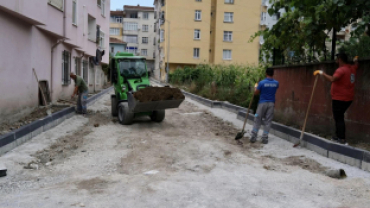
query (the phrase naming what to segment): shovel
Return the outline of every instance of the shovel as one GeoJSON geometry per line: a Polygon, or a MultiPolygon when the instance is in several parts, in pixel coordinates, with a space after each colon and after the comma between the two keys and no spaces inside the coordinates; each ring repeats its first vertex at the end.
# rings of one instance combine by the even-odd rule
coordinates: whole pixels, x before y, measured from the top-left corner
{"type": "Polygon", "coordinates": [[[239,140],[244,137],[245,132],[245,130],[244,132],[247,121],[250,109],[254,99],[254,92],[253,95],[249,105],[248,109],[244,122],[243,128],[241,132],[238,132],[235,138],[235,140],[239,140]]]}
{"type": "Polygon", "coordinates": [[[307,110],[304,122],[301,133],[299,142],[293,145],[293,147],[296,147],[300,145],[303,139],[304,134],[306,126],[308,116],[312,102],[314,94],[318,79],[319,75],[318,77],[315,73],[314,75],[316,75],[316,76],[312,92],[311,96],[307,110]]]}
{"type": "Polygon", "coordinates": [[[35,70],[33,67],[33,72],[38,84],[39,88],[40,91],[44,102],[47,109],[47,114],[50,115],[51,115],[51,112],[50,105],[47,104],[45,96],[40,84],[35,70]]]}

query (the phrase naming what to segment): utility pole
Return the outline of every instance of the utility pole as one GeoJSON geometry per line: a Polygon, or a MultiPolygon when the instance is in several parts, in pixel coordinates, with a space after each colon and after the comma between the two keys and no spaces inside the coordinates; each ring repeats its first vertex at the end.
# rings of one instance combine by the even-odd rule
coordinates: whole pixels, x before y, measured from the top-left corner
{"type": "Polygon", "coordinates": [[[332,47],[331,60],[335,60],[336,48],[337,35],[336,34],[337,32],[335,28],[333,27],[332,43],[332,47]]]}
{"type": "Polygon", "coordinates": [[[170,49],[169,45],[170,47],[170,21],[166,20],[164,20],[168,22],[168,35],[167,50],[167,60],[166,75],[166,83],[170,82],[169,81],[169,61],[170,49]]]}

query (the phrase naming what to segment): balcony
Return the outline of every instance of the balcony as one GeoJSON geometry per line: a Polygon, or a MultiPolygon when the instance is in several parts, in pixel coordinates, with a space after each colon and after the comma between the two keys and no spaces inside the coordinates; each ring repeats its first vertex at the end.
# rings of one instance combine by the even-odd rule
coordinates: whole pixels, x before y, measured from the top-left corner
{"type": "Polygon", "coordinates": [[[163,25],[165,23],[165,19],[160,19],[160,25],[163,25]]]}

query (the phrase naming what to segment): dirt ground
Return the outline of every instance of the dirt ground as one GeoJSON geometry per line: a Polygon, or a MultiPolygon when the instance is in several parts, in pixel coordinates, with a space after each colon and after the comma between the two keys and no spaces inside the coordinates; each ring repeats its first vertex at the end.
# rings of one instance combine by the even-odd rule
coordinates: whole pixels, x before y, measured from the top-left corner
{"type": "MultiPolygon", "coordinates": [[[[47,108],[43,107],[41,108],[37,108],[24,118],[17,121],[8,123],[4,123],[0,124],[0,135],[2,135],[12,131],[18,129],[23,126],[28,124],[32,123],[32,122],[45,117],[48,115],[47,112],[47,108]]],[[[52,114],[59,111],[69,106],[52,106],[50,109],[52,114]]]]}
{"type": "Polygon", "coordinates": [[[181,91],[181,90],[177,88],[163,87],[148,87],[135,92],[134,95],[135,99],[141,102],[157,101],[168,100],[181,100],[185,99],[185,97],[181,91]]]}
{"type": "Polygon", "coordinates": [[[123,126],[110,115],[110,98],[108,94],[89,108],[93,113],[87,116],[74,116],[48,132],[43,133],[12,151],[0,157],[0,163],[4,163],[8,169],[8,176],[0,178],[0,207],[157,207],[259,207],[264,208],[279,207],[283,208],[290,207],[369,207],[370,197],[370,173],[320,156],[313,152],[303,149],[293,149],[290,143],[271,135],[269,145],[263,145],[259,142],[251,145],[245,137],[241,146],[233,140],[243,124],[236,119],[236,115],[220,109],[210,109],[190,100],[184,101],[180,108],[166,111],[166,118],[163,123],[153,123],[148,117],[137,118],[132,126],[123,126]],[[349,177],[339,180],[325,176],[325,171],[332,168],[345,170],[349,177]]]}

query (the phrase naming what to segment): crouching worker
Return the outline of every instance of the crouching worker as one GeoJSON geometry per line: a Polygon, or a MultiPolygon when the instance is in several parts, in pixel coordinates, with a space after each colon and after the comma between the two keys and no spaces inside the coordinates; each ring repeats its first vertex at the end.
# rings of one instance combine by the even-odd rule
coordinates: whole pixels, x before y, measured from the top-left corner
{"type": "Polygon", "coordinates": [[[72,73],[71,72],[70,76],[75,82],[75,88],[71,98],[74,98],[75,95],[78,95],[77,104],[77,108],[76,113],[81,114],[86,114],[87,112],[87,108],[86,103],[87,105],[88,92],[88,88],[85,82],[82,77],[79,76],[72,73]]]}
{"type": "Polygon", "coordinates": [[[274,71],[272,68],[266,68],[266,78],[257,84],[254,94],[256,95],[260,95],[260,98],[255,116],[253,129],[252,130],[250,140],[251,143],[255,143],[257,139],[258,132],[260,128],[262,123],[262,119],[264,119],[264,128],[262,136],[262,143],[267,145],[268,141],[268,136],[274,114],[275,98],[276,91],[279,87],[279,82],[273,79],[274,71]]]}

